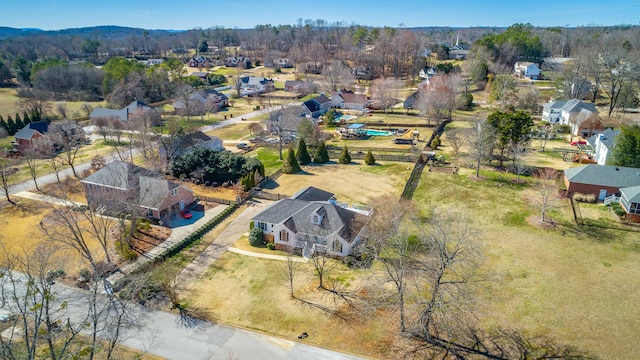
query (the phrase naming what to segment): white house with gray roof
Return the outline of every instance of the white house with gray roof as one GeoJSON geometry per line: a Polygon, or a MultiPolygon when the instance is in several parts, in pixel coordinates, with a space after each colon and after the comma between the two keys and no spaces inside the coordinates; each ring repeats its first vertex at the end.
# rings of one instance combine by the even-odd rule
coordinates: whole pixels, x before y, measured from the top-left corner
{"type": "Polygon", "coordinates": [[[334,194],[311,186],[300,191],[290,198],[280,200],[269,207],[252,219],[252,226],[261,228],[267,241],[275,244],[276,249],[285,250],[300,249],[304,257],[310,257],[317,251],[321,251],[332,257],[342,258],[350,254],[353,247],[359,243],[372,213],[371,209],[364,207],[355,208],[336,202],[334,194]]]}
{"type": "Polygon", "coordinates": [[[587,139],[588,144],[593,147],[593,156],[597,164],[602,165],[606,165],[610,160],[612,156],[616,138],[620,132],[620,130],[607,129],[587,139]]]}
{"type": "Polygon", "coordinates": [[[598,114],[595,104],[586,102],[576,99],[566,101],[564,100],[559,100],[548,103],[543,106],[542,120],[553,124],[570,125],[573,134],[578,135],[582,134],[585,127],[584,123],[589,121],[594,122],[594,126],[599,121],[598,114]]]}

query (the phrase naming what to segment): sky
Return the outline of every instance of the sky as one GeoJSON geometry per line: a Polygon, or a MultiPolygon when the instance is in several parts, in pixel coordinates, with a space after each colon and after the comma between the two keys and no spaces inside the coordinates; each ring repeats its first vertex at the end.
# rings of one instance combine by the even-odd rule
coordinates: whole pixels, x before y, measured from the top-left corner
{"type": "Polygon", "coordinates": [[[453,1],[433,0],[326,0],[313,2],[302,0],[235,0],[191,1],[169,0],[3,0],[0,10],[0,26],[19,28],[39,28],[45,30],[52,30],[103,25],[114,25],[150,29],[181,30],[216,27],[235,28],[253,28],[258,24],[285,25],[295,25],[298,19],[321,19],[330,23],[341,22],[349,25],[405,27],[438,26],[467,27],[478,26],[507,26],[517,23],[530,23],[536,27],[640,24],[640,0],[531,0],[527,1],[517,0],[457,0],[453,1]]]}

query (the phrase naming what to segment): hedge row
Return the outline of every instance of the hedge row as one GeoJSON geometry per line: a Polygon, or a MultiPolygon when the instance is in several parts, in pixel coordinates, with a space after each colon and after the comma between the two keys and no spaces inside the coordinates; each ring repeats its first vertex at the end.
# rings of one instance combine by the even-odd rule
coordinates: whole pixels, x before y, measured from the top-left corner
{"type": "Polygon", "coordinates": [[[200,239],[229,216],[238,208],[238,204],[234,202],[229,205],[228,207],[215,217],[206,223],[174,246],[168,249],[161,255],[155,259],[155,262],[160,262],[177,254],[195,241],[200,239]]]}

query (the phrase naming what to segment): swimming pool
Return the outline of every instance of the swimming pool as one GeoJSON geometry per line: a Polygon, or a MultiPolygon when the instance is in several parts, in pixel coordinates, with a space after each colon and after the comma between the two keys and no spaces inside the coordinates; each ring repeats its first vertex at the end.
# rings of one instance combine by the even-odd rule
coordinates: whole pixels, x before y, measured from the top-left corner
{"type": "Polygon", "coordinates": [[[391,132],[387,131],[371,129],[366,129],[362,131],[367,135],[372,136],[391,136],[392,134],[391,132]]]}

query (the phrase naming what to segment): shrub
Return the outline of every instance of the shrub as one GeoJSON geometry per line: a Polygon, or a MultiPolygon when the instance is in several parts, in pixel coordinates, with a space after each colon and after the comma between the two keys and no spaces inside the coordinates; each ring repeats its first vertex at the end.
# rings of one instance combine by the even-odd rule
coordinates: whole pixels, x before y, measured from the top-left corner
{"type": "Polygon", "coordinates": [[[366,165],[371,165],[375,164],[375,159],[371,151],[372,150],[369,150],[366,155],[364,161],[366,165]]]}
{"type": "Polygon", "coordinates": [[[267,243],[266,246],[269,250],[275,250],[275,244],[273,243],[267,243]]]}
{"type": "Polygon", "coordinates": [[[298,149],[296,153],[296,158],[300,166],[301,165],[306,165],[310,163],[311,163],[311,158],[308,152],[304,138],[300,138],[299,142],[298,143],[298,149]]]}
{"type": "Polygon", "coordinates": [[[286,156],[284,160],[283,168],[283,172],[286,174],[295,174],[301,172],[302,170],[299,165],[293,150],[292,146],[290,145],[286,156]]]}
{"type": "Polygon", "coordinates": [[[324,142],[322,141],[320,142],[319,142],[313,162],[317,164],[321,164],[329,162],[329,158],[328,151],[324,142]]]}
{"type": "Polygon", "coordinates": [[[133,260],[137,258],[138,254],[134,251],[131,248],[126,242],[116,241],[114,246],[115,246],[116,253],[117,253],[123,258],[127,260],[133,260]]]}
{"type": "Polygon", "coordinates": [[[432,141],[431,143],[431,147],[432,149],[436,149],[441,145],[441,141],[439,135],[436,135],[432,141]]]}
{"type": "Polygon", "coordinates": [[[573,200],[578,202],[591,203],[595,203],[597,199],[595,194],[573,193],[573,200]]]}
{"type": "Polygon", "coordinates": [[[249,237],[249,242],[252,246],[257,247],[261,247],[264,243],[264,235],[263,231],[259,228],[258,227],[254,227],[254,228],[250,230],[249,237]]]}
{"type": "Polygon", "coordinates": [[[351,157],[347,146],[345,145],[343,149],[339,158],[339,163],[342,164],[349,164],[351,161],[351,157]]]}
{"type": "Polygon", "coordinates": [[[616,202],[612,202],[610,205],[611,207],[617,216],[622,217],[625,215],[626,215],[626,211],[622,208],[620,204],[616,202]]]}

